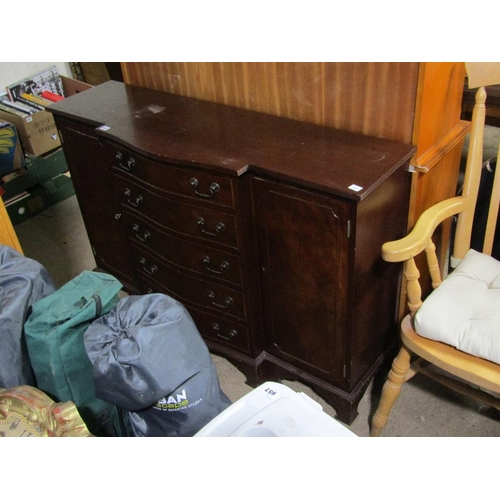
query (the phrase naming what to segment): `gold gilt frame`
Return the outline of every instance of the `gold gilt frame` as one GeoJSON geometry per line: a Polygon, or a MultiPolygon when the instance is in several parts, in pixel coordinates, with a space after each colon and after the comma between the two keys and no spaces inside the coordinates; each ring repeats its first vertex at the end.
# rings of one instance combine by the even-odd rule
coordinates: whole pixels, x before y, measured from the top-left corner
{"type": "Polygon", "coordinates": [[[19,386],[8,389],[0,388],[0,437],[82,437],[91,436],[76,407],[73,402],[56,403],[44,393],[38,389],[28,386],[19,386]]]}

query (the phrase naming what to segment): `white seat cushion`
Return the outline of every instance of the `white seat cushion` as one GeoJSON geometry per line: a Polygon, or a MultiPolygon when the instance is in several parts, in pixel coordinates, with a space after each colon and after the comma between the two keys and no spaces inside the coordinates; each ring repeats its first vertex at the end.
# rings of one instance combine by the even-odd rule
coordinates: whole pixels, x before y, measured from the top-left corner
{"type": "Polygon", "coordinates": [[[470,249],[457,267],[443,282],[437,289],[432,292],[415,315],[415,330],[421,336],[451,345],[462,351],[500,364],[500,262],[489,256],[470,249]]]}

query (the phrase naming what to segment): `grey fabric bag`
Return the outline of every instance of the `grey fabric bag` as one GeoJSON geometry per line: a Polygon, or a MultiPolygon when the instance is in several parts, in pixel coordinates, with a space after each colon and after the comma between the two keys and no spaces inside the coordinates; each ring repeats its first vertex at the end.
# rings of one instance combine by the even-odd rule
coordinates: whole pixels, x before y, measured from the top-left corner
{"type": "Polygon", "coordinates": [[[55,287],[46,269],[39,263],[24,256],[9,246],[0,245],[0,383],[0,387],[9,388],[20,385],[35,385],[34,374],[30,362],[24,335],[24,325],[31,311],[32,304],[56,291],[55,287]]]}
{"type": "Polygon", "coordinates": [[[207,347],[187,310],[178,302],[163,293],[125,297],[108,313],[93,322],[84,334],[85,348],[93,366],[93,375],[97,397],[128,411],[133,434],[137,436],[192,436],[206,424],[232,403],[221,390],[216,370],[207,347]]]}

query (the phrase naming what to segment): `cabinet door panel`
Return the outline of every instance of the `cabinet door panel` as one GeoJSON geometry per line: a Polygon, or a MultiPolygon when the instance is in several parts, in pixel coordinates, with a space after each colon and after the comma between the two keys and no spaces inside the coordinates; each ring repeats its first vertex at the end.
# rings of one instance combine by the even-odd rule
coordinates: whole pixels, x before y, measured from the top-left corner
{"type": "Polygon", "coordinates": [[[266,323],[266,350],[297,367],[305,369],[326,380],[340,382],[344,375],[345,340],[347,327],[346,311],[349,241],[347,236],[350,205],[333,198],[323,196],[261,180],[255,180],[255,196],[259,236],[261,268],[263,277],[265,319],[266,323]]]}
{"type": "Polygon", "coordinates": [[[92,248],[94,252],[97,265],[102,269],[128,281],[133,281],[133,272],[122,221],[116,217],[117,211],[117,203],[115,199],[110,166],[105,163],[102,147],[97,138],[93,136],[91,129],[87,135],[80,127],[70,125],[59,127],[64,140],[64,150],[82,214],[92,248]]]}

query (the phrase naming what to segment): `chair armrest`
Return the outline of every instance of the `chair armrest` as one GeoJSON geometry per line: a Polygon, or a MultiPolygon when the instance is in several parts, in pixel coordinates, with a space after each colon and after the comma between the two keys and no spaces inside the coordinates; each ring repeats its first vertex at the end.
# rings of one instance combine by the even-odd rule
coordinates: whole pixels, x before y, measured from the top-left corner
{"type": "Polygon", "coordinates": [[[401,239],[385,243],[382,247],[382,256],[385,261],[390,262],[403,262],[421,253],[426,247],[438,225],[445,220],[450,217],[465,210],[467,205],[466,200],[460,197],[457,197],[445,200],[427,209],[418,219],[413,229],[408,235],[401,239]]]}

